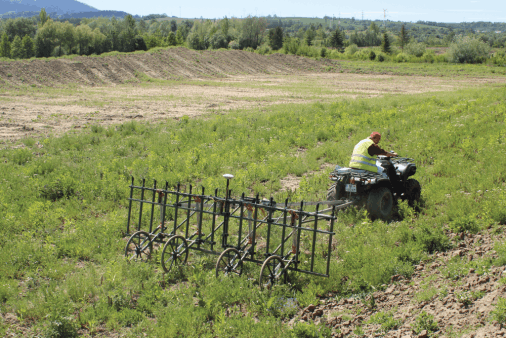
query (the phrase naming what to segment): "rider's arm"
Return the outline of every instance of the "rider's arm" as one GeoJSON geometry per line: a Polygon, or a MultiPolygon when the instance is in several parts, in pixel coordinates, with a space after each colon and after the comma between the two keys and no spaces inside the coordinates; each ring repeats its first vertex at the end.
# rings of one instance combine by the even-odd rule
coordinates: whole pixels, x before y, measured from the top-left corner
{"type": "Polygon", "coordinates": [[[382,155],[389,157],[394,157],[398,155],[395,153],[391,153],[386,151],[381,148],[376,144],[372,144],[368,149],[369,156],[382,155]]]}

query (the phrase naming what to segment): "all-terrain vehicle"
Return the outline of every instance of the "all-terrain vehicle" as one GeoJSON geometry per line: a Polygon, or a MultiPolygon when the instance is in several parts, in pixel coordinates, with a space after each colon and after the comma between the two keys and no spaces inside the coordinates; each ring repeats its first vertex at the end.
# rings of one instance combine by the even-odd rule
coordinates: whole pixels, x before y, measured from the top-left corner
{"type": "Polygon", "coordinates": [[[354,201],[359,205],[364,206],[372,219],[381,219],[387,221],[391,219],[394,205],[398,199],[407,200],[412,207],[420,199],[421,191],[420,183],[416,180],[408,177],[415,175],[417,167],[412,158],[379,156],[375,164],[384,168],[377,173],[359,169],[336,166],[335,170],[330,174],[330,178],[333,182],[327,192],[327,201],[344,199],[354,201]]]}

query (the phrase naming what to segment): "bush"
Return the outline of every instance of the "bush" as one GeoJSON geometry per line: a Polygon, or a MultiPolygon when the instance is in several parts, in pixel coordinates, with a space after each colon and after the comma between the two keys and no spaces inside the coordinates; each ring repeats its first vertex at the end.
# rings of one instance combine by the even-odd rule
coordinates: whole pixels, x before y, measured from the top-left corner
{"type": "Polygon", "coordinates": [[[373,61],[373,59],[374,61],[376,57],[376,53],[375,52],[371,50],[369,53],[369,60],[373,61]]]}
{"type": "Polygon", "coordinates": [[[483,63],[488,57],[490,49],[489,45],[485,43],[479,39],[467,36],[465,37],[456,38],[456,42],[451,44],[448,53],[448,61],[452,63],[483,63]]]}
{"type": "Polygon", "coordinates": [[[221,34],[217,33],[213,35],[210,42],[211,48],[215,49],[226,48],[227,48],[227,44],[226,37],[221,34]]]}
{"type": "Polygon", "coordinates": [[[473,233],[477,233],[480,229],[480,226],[474,216],[461,216],[451,221],[449,225],[451,230],[456,233],[467,232],[473,233]]]}
{"type": "Polygon", "coordinates": [[[417,57],[421,57],[426,51],[426,46],[424,43],[420,43],[412,42],[408,44],[407,44],[404,49],[404,52],[410,55],[412,55],[417,57]]]}
{"type": "Polygon", "coordinates": [[[357,45],[356,44],[353,44],[349,45],[349,46],[345,48],[345,54],[352,55],[354,54],[359,50],[357,45]]]}
{"type": "Polygon", "coordinates": [[[239,43],[237,41],[233,40],[231,41],[230,41],[228,45],[230,49],[237,50],[239,49],[239,43]]]}
{"type": "Polygon", "coordinates": [[[265,45],[261,46],[258,46],[256,50],[256,52],[262,55],[268,54],[271,50],[271,48],[269,46],[265,45]]]}
{"type": "Polygon", "coordinates": [[[505,66],[506,64],[506,56],[504,51],[499,51],[494,53],[491,59],[494,65],[505,66]]]}
{"type": "Polygon", "coordinates": [[[377,61],[381,62],[385,61],[386,57],[384,53],[379,53],[376,58],[377,61]]]}
{"type": "Polygon", "coordinates": [[[69,317],[65,317],[57,316],[56,320],[51,321],[45,331],[43,336],[46,338],[58,338],[62,337],[69,338],[78,337],[77,326],[75,322],[69,317]]]}
{"type": "Polygon", "coordinates": [[[395,61],[398,62],[409,62],[410,60],[410,56],[408,54],[404,53],[401,53],[396,56],[395,57],[395,61]]]}
{"type": "Polygon", "coordinates": [[[430,63],[434,63],[434,61],[436,58],[435,52],[432,50],[427,50],[423,55],[422,57],[424,61],[430,63]]]}
{"type": "Polygon", "coordinates": [[[322,47],[320,51],[320,56],[323,58],[327,56],[327,49],[324,47],[322,47]]]}

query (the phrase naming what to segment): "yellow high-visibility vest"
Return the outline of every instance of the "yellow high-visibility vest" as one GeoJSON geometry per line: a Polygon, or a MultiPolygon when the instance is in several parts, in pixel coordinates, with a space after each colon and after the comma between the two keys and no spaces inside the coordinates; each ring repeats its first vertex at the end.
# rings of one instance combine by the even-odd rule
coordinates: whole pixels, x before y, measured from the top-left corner
{"type": "Polygon", "coordinates": [[[376,159],[370,156],[368,152],[368,148],[375,143],[370,139],[364,139],[357,144],[354,148],[351,158],[349,166],[353,168],[371,171],[377,173],[378,169],[376,165],[376,159]]]}

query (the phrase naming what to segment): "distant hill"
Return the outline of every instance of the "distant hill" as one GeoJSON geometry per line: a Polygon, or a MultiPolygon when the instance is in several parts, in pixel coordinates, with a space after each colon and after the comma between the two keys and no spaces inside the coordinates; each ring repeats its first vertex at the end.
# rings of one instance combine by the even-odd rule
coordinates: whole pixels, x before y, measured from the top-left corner
{"type": "Polygon", "coordinates": [[[72,13],[87,12],[97,12],[100,10],[75,0],[0,0],[0,14],[4,14],[8,12],[39,12],[43,7],[49,13],[56,13],[60,15],[72,13]]]}
{"type": "Polygon", "coordinates": [[[75,0],[0,0],[0,18],[7,19],[7,18],[26,17],[30,17],[38,14],[43,7],[51,17],[61,19],[78,18],[93,17],[100,16],[109,17],[113,16],[118,17],[123,17],[129,13],[118,11],[101,11],[95,8],[75,0]]]}

